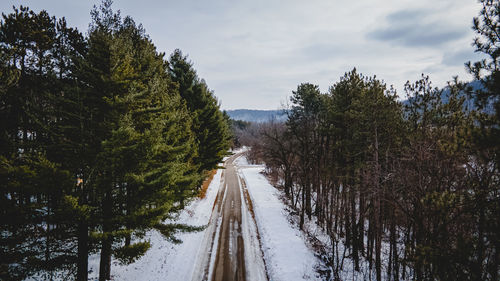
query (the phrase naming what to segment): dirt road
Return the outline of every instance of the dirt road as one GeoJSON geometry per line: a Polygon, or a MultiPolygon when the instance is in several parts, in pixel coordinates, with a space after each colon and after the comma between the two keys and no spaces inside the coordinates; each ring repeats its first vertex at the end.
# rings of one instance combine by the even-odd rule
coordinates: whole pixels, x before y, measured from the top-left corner
{"type": "Polygon", "coordinates": [[[242,222],[241,205],[241,192],[237,176],[233,162],[235,158],[232,157],[226,161],[225,182],[226,189],[224,199],[222,203],[222,221],[212,279],[214,281],[246,280],[245,269],[245,262],[244,247],[241,226],[242,222]]]}
{"type": "Polygon", "coordinates": [[[251,218],[247,204],[249,198],[244,198],[237,172],[233,162],[241,154],[236,154],[226,160],[223,178],[214,206],[210,221],[205,233],[203,245],[199,252],[195,266],[192,280],[228,281],[237,280],[267,280],[265,268],[255,223],[251,218]]]}

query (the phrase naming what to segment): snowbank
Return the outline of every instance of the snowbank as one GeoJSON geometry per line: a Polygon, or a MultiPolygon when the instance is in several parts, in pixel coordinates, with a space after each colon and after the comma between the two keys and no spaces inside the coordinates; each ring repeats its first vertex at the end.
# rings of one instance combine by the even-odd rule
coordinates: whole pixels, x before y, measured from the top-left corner
{"type": "Polygon", "coordinates": [[[246,183],[247,188],[252,202],[261,242],[269,278],[271,280],[277,281],[310,280],[321,280],[315,270],[316,267],[320,261],[315,256],[313,251],[307,247],[304,238],[299,229],[292,226],[288,221],[285,206],[279,198],[278,192],[260,172],[265,168],[260,165],[249,165],[244,157],[240,157],[236,162],[239,168],[240,174],[246,183]]]}
{"type": "MultiPolygon", "coordinates": [[[[176,237],[184,242],[180,244],[174,244],[168,241],[157,231],[150,231],[146,236],[150,241],[152,245],[151,249],[142,257],[134,263],[129,265],[121,265],[115,261],[112,262],[111,272],[113,280],[127,281],[137,280],[157,281],[173,280],[171,281],[190,280],[193,272],[193,267],[198,251],[203,240],[204,231],[189,233],[178,233],[176,237]]],[[[179,218],[175,222],[196,226],[206,225],[209,221],[212,212],[212,208],[220,185],[222,170],[218,170],[207,190],[206,197],[200,200],[197,199],[193,201],[179,214],[179,218]]],[[[99,262],[99,255],[94,255],[89,258],[89,266],[92,272],[89,276],[89,280],[98,280],[99,262]]]]}

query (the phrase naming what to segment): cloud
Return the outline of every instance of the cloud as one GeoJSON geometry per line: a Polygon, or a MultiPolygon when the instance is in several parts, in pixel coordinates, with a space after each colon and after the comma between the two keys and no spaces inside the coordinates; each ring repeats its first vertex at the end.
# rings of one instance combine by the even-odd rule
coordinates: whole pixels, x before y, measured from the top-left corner
{"type": "Polygon", "coordinates": [[[413,22],[415,18],[423,18],[430,13],[428,11],[420,9],[415,9],[413,10],[402,10],[395,12],[392,13],[386,16],[387,21],[392,23],[397,22],[413,22]]]}
{"type": "MultiPolygon", "coordinates": [[[[138,1],[114,0],[114,8],[122,10],[122,15],[131,15],[137,23],[141,22],[159,50],[168,55],[176,48],[180,48],[192,61],[200,77],[204,78],[220,100],[224,109],[247,108],[276,109],[299,84],[306,81],[319,85],[324,92],[347,71],[355,67],[365,75],[379,77],[401,89],[407,80],[419,79],[421,72],[429,72],[436,85],[442,85],[454,75],[464,76],[465,72],[463,63],[468,60],[475,61],[474,57],[468,58],[465,49],[469,47],[474,35],[470,28],[471,21],[481,8],[476,1],[464,0],[385,0],[381,1],[365,0],[356,1],[292,0],[244,0],[240,1],[222,0],[200,1],[150,0],[138,1]]],[[[85,32],[90,19],[89,12],[96,1],[38,0],[22,0],[34,10],[47,9],[51,15],[66,16],[70,25],[75,25],[85,32]]],[[[0,10],[9,13],[12,5],[19,5],[19,0],[2,0],[0,4],[0,10]]]]}
{"type": "Polygon", "coordinates": [[[454,26],[446,22],[430,19],[432,15],[432,11],[418,10],[402,10],[397,12],[389,14],[386,18],[387,24],[368,33],[366,37],[379,41],[384,41],[406,47],[439,47],[462,38],[467,35],[467,30],[463,30],[463,28],[454,26]]]}
{"type": "Polygon", "coordinates": [[[331,59],[340,55],[343,54],[345,55],[347,51],[350,51],[346,48],[347,47],[337,43],[321,42],[314,42],[301,48],[297,50],[299,55],[301,55],[307,60],[324,60],[327,58],[331,59]]]}
{"type": "Polygon", "coordinates": [[[464,64],[465,62],[472,61],[472,62],[477,61],[483,58],[483,55],[476,53],[471,49],[473,48],[466,48],[454,52],[450,52],[446,53],[443,55],[442,64],[449,66],[465,65],[464,64]]]}

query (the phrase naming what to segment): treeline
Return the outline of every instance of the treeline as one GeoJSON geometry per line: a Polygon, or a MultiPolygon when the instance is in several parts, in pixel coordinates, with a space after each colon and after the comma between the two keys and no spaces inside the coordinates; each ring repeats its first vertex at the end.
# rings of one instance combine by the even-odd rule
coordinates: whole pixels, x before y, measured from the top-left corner
{"type": "Polygon", "coordinates": [[[397,101],[396,91],[374,77],[366,77],[353,70],[347,73],[325,93],[321,93],[318,86],[307,83],[302,84],[292,93],[287,123],[271,123],[260,126],[256,140],[251,141],[250,159],[265,162],[267,173],[285,193],[292,207],[298,214],[301,229],[309,221],[317,224],[327,233],[331,242],[324,257],[331,270],[331,280],[342,280],[345,271],[356,271],[360,280],[500,280],[500,232],[499,113],[499,37],[500,7],[498,1],[482,1],[484,9],[474,22],[479,38],[474,41],[477,50],[488,55],[488,59],[474,64],[468,64],[470,70],[484,87],[475,90],[455,80],[449,83],[445,91],[434,88],[427,77],[405,86],[407,101],[403,104],[397,101]],[[497,110],[492,114],[487,113],[484,109],[493,103],[497,110]],[[467,98],[475,101],[475,108],[469,108],[467,98]],[[350,260],[354,269],[345,268],[350,260]]]}
{"type": "Polygon", "coordinates": [[[37,13],[22,5],[3,17],[0,26],[0,208],[0,280],[19,280],[35,275],[46,280],[61,279],[88,280],[88,255],[100,252],[99,280],[110,280],[112,256],[124,263],[131,263],[146,252],[151,245],[143,238],[147,230],[157,229],[168,239],[177,241],[173,235],[180,230],[190,230],[189,226],[162,223],[197,192],[208,170],[215,169],[230,145],[229,119],[220,110],[214,94],[197,74],[188,58],[177,49],[167,61],[162,53],[158,52],[142,26],[112,10],[110,0],[106,0],[91,12],[92,20],[87,35],[69,26],[64,18],[56,19],[44,11],[37,13]]]}

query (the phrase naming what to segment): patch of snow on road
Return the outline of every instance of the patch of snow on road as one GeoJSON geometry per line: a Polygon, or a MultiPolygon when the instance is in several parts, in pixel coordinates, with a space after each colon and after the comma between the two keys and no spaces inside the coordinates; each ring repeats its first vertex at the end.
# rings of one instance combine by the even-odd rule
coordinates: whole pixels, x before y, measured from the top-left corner
{"type": "MultiPolygon", "coordinates": [[[[166,281],[190,280],[193,273],[194,265],[198,251],[203,240],[204,231],[188,233],[179,233],[175,236],[184,242],[180,244],[174,244],[168,241],[158,231],[151,231],[146,234],[146,239],[149,239],[152,245],[151,249],[142,257],[134,263],[129,265],[121,265],[116,261],[112,262],[111,274],[113,280],[127,281],[129,280],[166,281]]],[[[205,199],[196,199],[189,204],[181,212],[178,219],[174,222],[196,226],[206,225],[209,221],[212,212],[212,208],[221,182],[221,176],[222,170],[219,169],[213,179],[207,190],[205,199]]],[[[92,271],[89,275],[89,280],[98,280],[99,262],[99,255],[92,255],[89,259],[89,266],[92,271]]]]}
{"type": "Polygon", "coordinates": [[[252,201],[256,220],[261,239],[261,243],[268,272],[269,279],[276,281],[311,280],[321,280],[315,270],[316,266],[320,263],[319,259],[315,257],[313,250],[308,248],[299,229],[295,228],[288,222],[284,204],[279,198],[278,192],[261,173],[265,167],[260,165],[249,165],[244,157],[240,157],[236,162],[239,167],[240,173],[246,182],[250,197],[252,201]]]}
{"type": "MultiPolygon", "coordinates": [[[[216,256],[216,252],[218,247],[218,243],[220,234],[220,230],[222,225],[222,216],[219,216],[217,220],[215,235],[213,239],[213,243],[210,250],[210,254],[209,269],[208,276],[212,276],[215,265],[216,256]]],[[[196,277],[194,274],[192,280],[196,280],[195,279],[200,277],[197,273],[196,277]]],[[[210,241],[208,240],[204,240],[204,244],[206,241],[210,241]]],[[[206,254],[204,253],[199,253],[202,254],[206,254]]],[[[202,249],[204,248],[200,248],[200,250],[202,249]]],[[[203,265],[199,265],[197,266],[201,266],[203,265]]],[[[210,234],[210,232],[207,233],[210,234]]]]}

